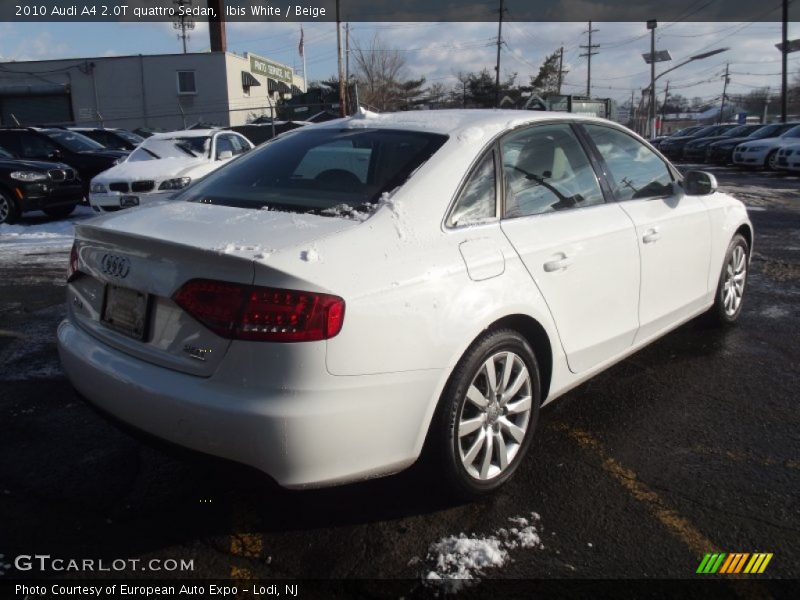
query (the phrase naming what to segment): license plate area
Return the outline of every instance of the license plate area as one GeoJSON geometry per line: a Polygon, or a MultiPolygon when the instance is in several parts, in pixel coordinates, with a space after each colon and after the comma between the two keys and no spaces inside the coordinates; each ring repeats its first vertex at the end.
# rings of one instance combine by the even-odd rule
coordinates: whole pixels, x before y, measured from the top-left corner
{"type": "Polygon", "coordinates": [[[120,208],[127,208],[137,206],[139,205],[139,196],[124,195],[120,197],[120,208]]]}
{"type": "Polygon", "coordinates": [[[109,284],[105,287],[105,294],[101,320],[106,326],[129,337],[139,340],[144,340],[147,330],[149,302],[149,296],[136,290],[109,284]]]}

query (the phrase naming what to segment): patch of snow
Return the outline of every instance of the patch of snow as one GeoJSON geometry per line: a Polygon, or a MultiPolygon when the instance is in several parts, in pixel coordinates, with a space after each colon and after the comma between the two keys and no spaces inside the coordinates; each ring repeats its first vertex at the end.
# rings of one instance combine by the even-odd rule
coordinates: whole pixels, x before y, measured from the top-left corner
{"type": "Polygon", "coordinates": [[[73,242],[75,223],[97,216],[90,207],[79,206],[69,218],[57,220],[45,220],[35,214],[25,214],[19,223],[11,225],[7,224],[0,224],[0,263],[12,263],[18,265],[50,263],[54,254],[61,254],[65,265],[68,259],[68,254],[73,242]]]}
{"type": "Polygon", "coordinates": [[[469,127],[458,134],[457,139],[462,142],[469,143],[473,143],[478,141],[482,139],[485,135],[483,129],[476,127],[469,127]]]}
{"type": "Polygon", "coordinates": [[[307,262],[320,262],[321,258],[319,254],[316,249],[312,247],[311,249],[300,251],[300,257],[302,261],[307,262]]]}
{"type": "Polygon", "coordinates": [[[448,536],[432,544],[429,548],[426,561],[430,567],[424,575],[424,579],[444,586],[446,592],[456,592],[473,581],[490,569],[500,568],[510,560],[510,551],[520,548],[530,548],[543,549],[543,545],[534,522],[538,522],[540,518],[537,513],[531,513],[530,518],[514,517],[507,519],[515,527],[501,528],[490,534],[483,536],[462,533],[457,536],[448,536]]]}
{"type": "Polygon", "coordinates": [[[786,308],[774,305],[771,305],[761,311],[762,316],[769,318],[779,319],[788,317],[791,313],[786,308]]]}

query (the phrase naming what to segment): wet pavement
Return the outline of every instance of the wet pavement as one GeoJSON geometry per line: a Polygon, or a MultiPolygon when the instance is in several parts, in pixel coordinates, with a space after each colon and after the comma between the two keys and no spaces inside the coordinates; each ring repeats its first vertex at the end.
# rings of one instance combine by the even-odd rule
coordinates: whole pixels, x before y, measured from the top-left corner
{"type": "MultiPolygon", "coordinates": [[[[502,551],[500,565],[482,569],[486,578],[691,578],[705,552],[762,552],[774,555],[763,577],[800,577],[800,412],[797,407],[800,359],[800,178],[713,168],[723,188],[747,203],[757,236],[744,314],[739,325],[723,332],[692,321],[543,409],[531,450],[512,481],[500,493],[476,503],[455,503],[432,490],[431,475],[419,466],[392,478],[327,490],[292,492],[278,489],[254,470],[150,441],[116,427],[77,398],[59,370],[53,335],[61,316],[67,255],[61,250],[45,260],[0,265],[0,581],[35,575],[3,567],[19,554],[48,554],[63,557],[193,559],[194,570],[180,575],[207,578],[400,578],[416,581],[441,568],[438,542],[463,533],[502,551]],[[521,522],[511,518],[525,518],[538,543],[502,542],[521,522]]],[[[153,576],[127,571],[119,575],[153,576]]]]}

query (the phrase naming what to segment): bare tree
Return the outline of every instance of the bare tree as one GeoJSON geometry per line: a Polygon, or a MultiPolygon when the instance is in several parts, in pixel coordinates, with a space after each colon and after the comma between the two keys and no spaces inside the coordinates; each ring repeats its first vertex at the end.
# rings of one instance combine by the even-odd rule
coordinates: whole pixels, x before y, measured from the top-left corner
{"type": "Polygon", "coordinates": [[[354,42],[353,53],[356,69],[356,77],[359,83],[359,93],[361,102],[366,105],[374,107],[382,111],[396,110],[404,106],[414,89],[418,92],[424,78],[416,88],[409,90],[404,88],[405,81],[403,79],[406,69],[406,60],[402,53],[395,49],[389,48],[376,33],[366,45],[358,41],[354,42]]]}

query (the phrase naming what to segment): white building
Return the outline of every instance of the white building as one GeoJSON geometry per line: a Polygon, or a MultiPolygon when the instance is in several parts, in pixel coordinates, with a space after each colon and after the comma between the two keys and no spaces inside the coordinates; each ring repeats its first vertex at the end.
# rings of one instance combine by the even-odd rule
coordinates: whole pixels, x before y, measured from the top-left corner
{"type": "Polygon", "coordinates": [[[0,126],[46,124],[117,127],[131,129],[142,127],[171,130],[183,128],[199,122],[223,126],[243,125],[257,116],[269,116],[278,98],[306,90],[305,82],[289,67],[253,54],[238,55],[230,52],[208,52],[204,53],[104,57],[0,63],[0,126]]]}

